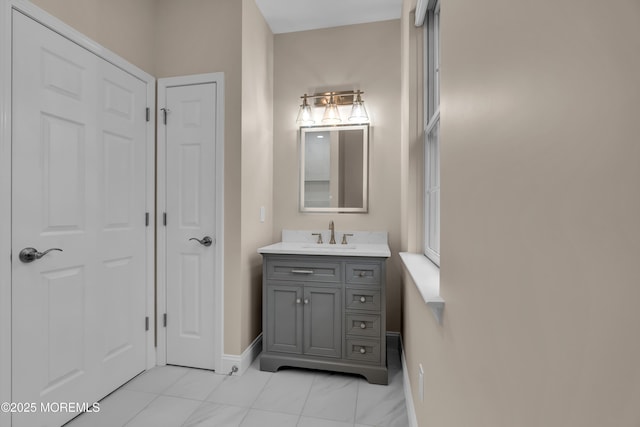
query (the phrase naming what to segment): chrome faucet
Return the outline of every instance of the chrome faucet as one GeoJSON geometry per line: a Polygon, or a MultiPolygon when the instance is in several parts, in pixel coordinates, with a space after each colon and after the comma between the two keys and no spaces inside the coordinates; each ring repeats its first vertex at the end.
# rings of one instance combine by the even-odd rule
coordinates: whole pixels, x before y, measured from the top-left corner
{"type": "Polygon", "coordinates": [[[331,232],[329,244],[336,244],[335,235],[335,231],[334,222],[332,219],[329,224],[329,229],[331,232]]]}

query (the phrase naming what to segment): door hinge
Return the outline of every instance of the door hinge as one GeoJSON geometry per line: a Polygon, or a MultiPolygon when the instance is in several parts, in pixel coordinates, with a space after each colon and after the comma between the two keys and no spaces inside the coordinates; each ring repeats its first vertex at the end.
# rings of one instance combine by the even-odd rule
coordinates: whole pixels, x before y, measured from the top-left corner
{"type": "Polygon", "coordinates": [[[146,121],[149,122],[150,120],[150,109],[148,106],[146,109],[146,121]]]}
{"type": "Polygon", "coordinates": [[[167,214],[165,211],[163,214],[163,225],[166,226],[167,224],[167,214]]]}
{"type": "Polygon", "coordinates": [[[147,317],[149,316],[145,317],[145,331],[149,331],[150,326],[149,321],[149,317],[147,317]]]}
{"type": "Polygon", "coordinates": [[[145,215],[145,226],[149,226],[150,224],[150,216],[149,212],[146,212],[145,215]]]}
{"type": "Polygon", "coordinates": [[[163,325],[166,329],[167,325],[167,313],[164,313],[163,316],[163,325]]]}
{"type": "Polygon", "coordinates": [[[161,110],[163,114],[163,124],[166,125],[167,123],[167,119],[168,113],[171,111],[167,108],[161,108],[161,110]]]}

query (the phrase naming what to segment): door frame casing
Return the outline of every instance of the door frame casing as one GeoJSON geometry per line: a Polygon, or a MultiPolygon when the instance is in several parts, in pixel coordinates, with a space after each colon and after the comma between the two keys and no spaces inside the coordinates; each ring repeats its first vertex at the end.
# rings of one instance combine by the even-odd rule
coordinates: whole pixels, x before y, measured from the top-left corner
{"type": "MultiPolygon", "coordinates": [[[[12,402],[12,367],[11,363],[12,351],[12,270],[11,261],[12,241],[11,218],[12,164],[11,151],[12,141],[11,116],[12,70],[12,12],[16,10],[26,15],[59,34],[140,80],[146,84],[146,105],[152,109],[155,104],[155,78],[31,3],[24,0],[0,0],[0,237],[0,306],[0,379],[0,402],[12,402]]],[[[146,210],[149,214],[150,223],[146,230],[146,281],[145,285],[146,301],[146,316],[153,320],[154,314],[154,255],[155,237],[154,233],[155,181],[154,171],[155,157],[155,116],[151,114],[150,121],[146,123],[147,134],[146,139],[146,210]]],[[[156,354],[154,350],[154,324],[150,321],[150,328],[146,336],[146,370],[156,365],[156,354]]],[[[11,413],[0,412],[0,427],[11,427],[11,413]]],[[[142,328],[144,319],[140,319],[142,328]]]]}
{"type": "Polygon", "coordinates": [[[224,171],[224,72],[209,73],[165,78],[158,78],[157,83],[157,132],[157,208],[156,215],[157,231],[156,235],[157,241],[156,251],[157,255],[157,316],[156,320],[157,340],[156,356],[158,365],[166,365],[167,339],[166,335],[167,330],[162,324],[163,318],[162,314],[166,313],[167,291],[166,269],[167,243],[166,229],[163,225],[163,215],[167,210],[166,189],[166,164],[167,158],[166,135],[166,127],[162,122],[162,109],[166,107],[166,92],[168,88],[182,86],[216,83],[215,152],[216,183],[215,194],[215,239],[214,302],[214,369],[219,373],[223,373],[224,331],[224,171]]]}

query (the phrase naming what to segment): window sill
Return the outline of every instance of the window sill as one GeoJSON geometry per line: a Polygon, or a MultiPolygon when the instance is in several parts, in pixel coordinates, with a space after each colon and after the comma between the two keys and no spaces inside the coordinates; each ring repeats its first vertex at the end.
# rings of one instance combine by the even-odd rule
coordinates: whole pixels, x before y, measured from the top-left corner
{"type": "Polygon", "coordinates": [[[410,275],[425,302],[432,312],[438,324],[442,324],[442,317],[445,303],[444,299],[440,296],[440,287],[439,268],[422,254],[403,252],[399,254],[405,268],[410,275]]]}

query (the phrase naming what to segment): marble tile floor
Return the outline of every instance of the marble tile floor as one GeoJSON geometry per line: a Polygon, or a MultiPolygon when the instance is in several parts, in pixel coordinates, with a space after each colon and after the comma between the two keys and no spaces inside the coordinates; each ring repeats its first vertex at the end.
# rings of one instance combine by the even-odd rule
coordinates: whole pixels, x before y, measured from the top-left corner
{"type": "Polygon", "coordinates": [[[360,376],[290,368],[284,368],[275,373],[259,371],[259,357],[243,376],[225,376],[208,371],[172,366],[156,367],[136,377],[100,402],[100,412],[81,414],[64,427],[295,427],[366,427],[371,426],[408,427],[408,420],[404,397],[402,368],[398,351],[388,348],[389,386],[372,385],[360,376]]]}

